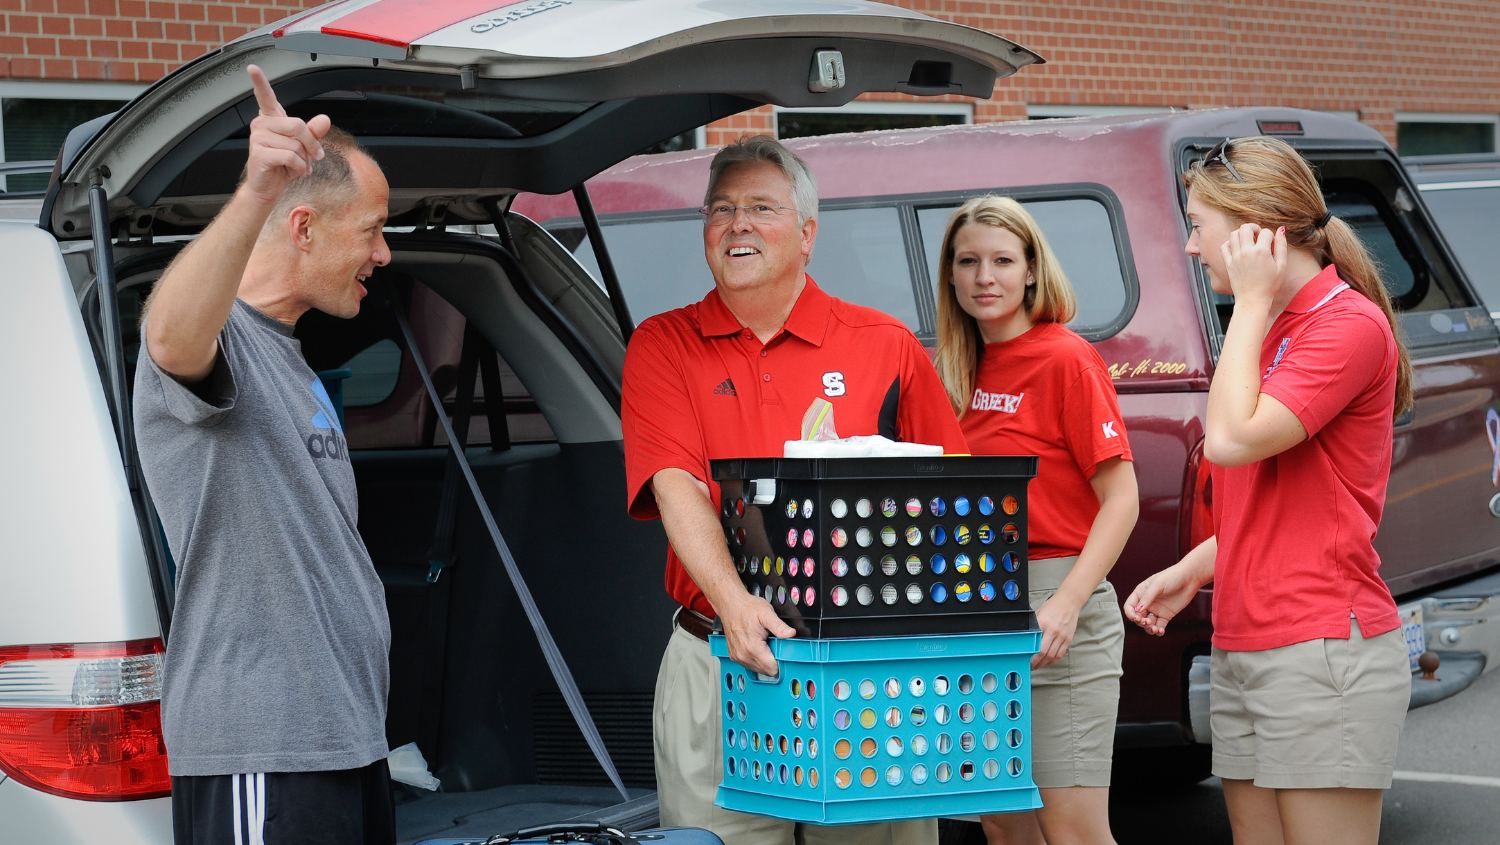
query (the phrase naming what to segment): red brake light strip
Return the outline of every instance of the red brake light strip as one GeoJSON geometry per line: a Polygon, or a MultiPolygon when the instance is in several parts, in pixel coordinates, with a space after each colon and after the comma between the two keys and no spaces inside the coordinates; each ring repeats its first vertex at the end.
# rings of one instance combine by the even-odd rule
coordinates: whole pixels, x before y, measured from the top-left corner
{"type": "Polygon", "coordinates": [[[403,2],[379,2],[359,8],[320,28],[323,35],[353,38],[408,49],[412,42],[432,33],[475,16],[517,4],[522,0],[403,0],[403,2]]]}

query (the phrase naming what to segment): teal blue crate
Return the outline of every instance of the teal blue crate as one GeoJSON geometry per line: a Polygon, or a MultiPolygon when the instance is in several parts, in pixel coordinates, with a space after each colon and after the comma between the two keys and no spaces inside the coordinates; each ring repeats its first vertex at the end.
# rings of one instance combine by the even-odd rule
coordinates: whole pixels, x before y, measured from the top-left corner
{"type": "Polygon", "coordinates": [[[819,824],[842,824],[1025,811],[1042,806],[1031,772],[1030,658],[1039,648],[1040,631],[823,640],[789,639],[769,643],[780,667],[776,679],[763,679],[729,659],[725,637],[713,634],[709,643],[720,664],[722,777],[715,804],[731,810],[819,824]]]}

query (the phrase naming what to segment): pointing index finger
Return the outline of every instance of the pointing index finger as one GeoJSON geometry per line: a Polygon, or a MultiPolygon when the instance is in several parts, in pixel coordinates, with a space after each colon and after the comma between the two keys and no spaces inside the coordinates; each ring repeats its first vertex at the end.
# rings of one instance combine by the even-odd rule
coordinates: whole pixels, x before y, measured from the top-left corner
{"type": "Polygon", "coordinates": [[[254,92],[259,108],[260,114],[269,117],[284,117],[286,113],[277,100],[268,80],[264,73],[258,66],[252,64],[247,67],[247,71],[251,79],[254,92]]]}

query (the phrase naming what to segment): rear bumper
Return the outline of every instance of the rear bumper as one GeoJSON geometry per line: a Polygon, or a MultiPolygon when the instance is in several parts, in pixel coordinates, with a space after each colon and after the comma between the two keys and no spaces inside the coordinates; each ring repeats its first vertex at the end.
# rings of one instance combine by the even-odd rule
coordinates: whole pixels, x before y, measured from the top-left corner
{"type": "Polygon", "coordinates": [[[0,835],[6,842],[45,843],[49,845],[94,845],[105,841],[114,845],[170,845],[173,841],[170,798],[115,802],[97,802],[63,798],[34,790],[13,780],[0,781],[0,815],[5,829],[0,835]]]}

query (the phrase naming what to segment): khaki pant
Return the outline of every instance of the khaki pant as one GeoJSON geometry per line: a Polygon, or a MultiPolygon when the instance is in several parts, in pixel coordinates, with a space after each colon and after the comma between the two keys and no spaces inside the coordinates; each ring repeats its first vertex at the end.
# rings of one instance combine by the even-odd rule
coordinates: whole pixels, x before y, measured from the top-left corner
{"type": "MultiPolygon", "coordinates": [[[[1106,579],[1095,590],[1080,613],[1073,642],[1062,660],[1032,672],[1033,779],[1040,789],[1078,786],[1109,787],[1122,669],[1124,626],[1118,599],[1113,587],[1106,579]]],[[[1028,562],[1029,602],[1034,611],[1052,596],[1077,560],[1076,556],[1028,562]]]]}
{"type": "Polygon", "coordinates": [[[1409,703],[1412,682],[1406,647],[1400,628],[1365,639],[1352,618],[1349,638],[1320,638],[1262,651],[1212,651],[1210,708],[1213,751],[1212,774],[1224,778],[1253,781],[1257,786],[1275,789],[1330,788],[1390,789],[1399,739],[1409,703]]]}
{"type": "Polygon", "coordinates": [[[654,721],[655,760],[661,825],[704,828],[716,834],[728,845],[888,845],[937,845],[937,827],[934,819],[877,824],[825,826],[798,823],[726,810],[713,804],[723,770],[719,665],[706,643],[675,626],[659,670],[655,694],[654,721]]]}

